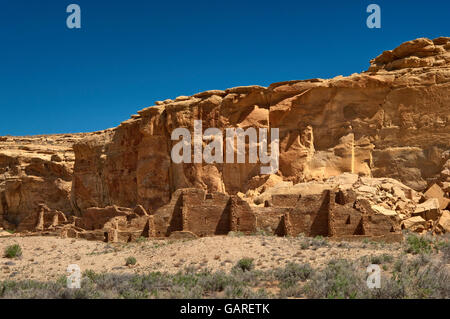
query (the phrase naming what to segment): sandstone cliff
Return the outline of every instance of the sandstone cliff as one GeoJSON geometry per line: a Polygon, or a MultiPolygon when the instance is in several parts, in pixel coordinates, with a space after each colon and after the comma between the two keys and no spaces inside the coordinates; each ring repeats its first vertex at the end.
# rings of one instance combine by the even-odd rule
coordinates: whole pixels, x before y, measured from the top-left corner
{"type": "Polygon", "coordinates": [[[72,212],[70,197],[72,185],[73,166],[75,161],[72,145],[82,138],[87,134],[68,134],[66,135],[57,135],[22,137],[0,137],[0,221],[5,228],[13,229],[32,212],[36,211],[40,203],[46,203],[49,207],[66,212],[72,212]]]}
{"type": "Polygon", "coordinates": [[[438,183],[448,196],[450,177],[450,38],[442,37],[434,40],[420,39],[404,43],[394,50],[385,52],[373,60],[368,71],[346,77],[339,76],[332,79],[316,79],[275,83],[268,87],[252,86],[202,92],[191,96],[180,96],[173,100],[157,101],[154,106],[147,107],[114,129],[88,134],[18,138],[8,137],[0,138],[0,218],[17,225],[32,211],[38,211],[38,204],[45,204],[51,209],[80,216],[92,207],[104,207],[113,205],[132,208],[139,204],[151,214],[159,208],[169,204],[175,192],[181,189],[194,188],[231,195],[244,194],[253,199],[252,191],[274,181],[298,183],[324,180],[347,172],[368,177],[389,177],[397,180],[417,191],[424,191],[434,183],[438,183]],[[170,135],[174,128],[185,127],[193,131],[193,121],[203,119],[203,129],[215,127],[223,130],[228,127],[280,128],[280,166],[277,176],[260,176],[258,164],[174,164],[169,156],[173,145],[170,135]]]}
{"type": "Polygon", "coordinates": [[[280,129],[280,176],[285,180],[296,182],[322,179],[345,172],[377,177],[392,177],[417,190],[423,190],[439,177],[448,165],[450,144],[450,38],[440,38],[435,40],[421,39],[406,43],[389,53],[384,53],[373,61],[368,72],[326,80],[318,79],[277,83],[267,87],[253,86],[203,92],[190,97],[184,96],[162,102],[144,109],[114,130],[87,138],[74,145],[76,159],[73,180],[73,203],[81,211],[91,206],[119,205],[127,207],[140,203],[147,209],[155,209],[168,202],[175,189],[193,187],[233,194],[247,191],[246,186],[259,178],[259,164],[172,164],[169,153],[174,143],[170,139],[170,132],[179,126],[192,129],[194,119],[202,119],[205,127],[275,127],[280,129]]]}

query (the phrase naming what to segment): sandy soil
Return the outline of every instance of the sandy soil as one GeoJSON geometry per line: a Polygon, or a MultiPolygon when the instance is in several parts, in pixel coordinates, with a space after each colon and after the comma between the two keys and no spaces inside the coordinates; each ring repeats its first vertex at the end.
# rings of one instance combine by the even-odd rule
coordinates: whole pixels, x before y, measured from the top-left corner
{"type": "Polygon", "coordinates": [[[308,263],[316,267],[334,258],[343,258],[353,260],[366,256],[375,256],[386,253],[396,257],[401,254],[401,244],[373,244],[360,242],[344,243],[330,242],[330,247],[306,248],[301,245],[304,239],[298,238],[284,238],[268,236],[250,236],[240,237],[218,236],[189,240],[147,240],[142,242],[123,244],[111,244],[100,242],[70,239],[62,239],[54,237],[14,237],[0,238],[0,280],[10,279],[19,280],[29,279],[42,281],[55,280],[64,275],[69,264],[76,264],[80,266],[81,271],[90,270],[97,272],[120,273],[145,273],[156,271],[175,273],[189,266],[200,269],[221,270],[229,271],[240,258],[247,257],[254,258],[255,268],[265,270],[284,266],[287,262],[308,263]],[[3,252],[6,247],[17,243],[22,247],[23,254],[21,258],[11,259],[3,258],[3,252]],[[125,259],[131,255],[137,259],[138,264],[133,267],[125,266],[125,259]]]}

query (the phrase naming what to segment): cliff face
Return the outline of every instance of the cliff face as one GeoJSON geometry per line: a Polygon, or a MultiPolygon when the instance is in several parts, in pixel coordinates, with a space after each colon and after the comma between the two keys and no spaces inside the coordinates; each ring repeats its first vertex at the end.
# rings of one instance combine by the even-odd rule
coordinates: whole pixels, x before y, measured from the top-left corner
{"type": "Polygon", "coordinates": [[[192,187],[232,194],[246,191],[251,187],[258,186],[266,180],[259,176],[259,164],[174,164],[170,157],[172,146],[178,141],[171,141],[170,134],[176,127],[186,127],[193,131],[194,120],[203,119],[203,128],[214,127],[222,129],[229,127],[261,127],[280,128],[280,165],[279,174],[283,180],[298,182],[321,179],[347,172],[376,177],[388,176],[396,179],[417,190],[422,190],[439,177],[450,154],[444,152],[450,149],[450,38],[440,38],[435,40],[421,39],[405,43],[393,51],[385,52],[373,61],[369,71],[347,77],[338,77],[328,80],[317,79],[276,83],[268,87],[253,86],[203,92],[190,97],[180,97],[162,102],[142,110],[114,130],[81,141],[73,146],[76,157],[72,198],[78,209],[83,210],[91,206],[104,206],[112,204],[129,207],[138,203],[151,210],[166,204],[176,189],[192,187]]]}
{"type": "Polygon", "coordinates": [[[68,134],[64,135],[34,136],[30,137],[0,137],[0,221],[5,228],[14,229],[16,225],[27,217],[30,212],[34,212],[40,203],[46,203],[50,208],[67,212],[72,212],[70,197],[72,183],[73,165],[75,161],[75,157],[72,146],[76,141],[83,138],[86,134],[68,134]]]}
{"type": "Polygon", "coordinates": [[[55,137],[52,144],[46,144],[34,137],[25,139],[7,137],[0,144],[0,215],[20,218],[43,202],[53,209],[81,214],[91,207],[105,207],[111,205],[134,207],[139,204],[150,212],[169,203],[175,191],[184,188],[197,188],[212,192],[220,192],[229,194],[248,193],[273,179],[296,183],[325,179],[347,172],[370,177],[388,177],[396,179],[416,190],[423,191],[434,182],[450,183],[450,38],[439,38],[434,40],[420,39],[405,43],[392,51],[387,51],[372,61],[369,71],[347,77],[339,76],[330,80],[317,79],[276,83],[268,87],[252,86],[202,92],[189,97],[183,96],[143,109],[116,128],[96,133],[55,137]],[[203,128],[279,128],[280,142],[279,176],[260,176],[260,164],[174,164],[170,157],[172,146],[178,142],[170,140],[174,128],[185,127],[193,131],[194,120],[203,120],[203,128]]]}

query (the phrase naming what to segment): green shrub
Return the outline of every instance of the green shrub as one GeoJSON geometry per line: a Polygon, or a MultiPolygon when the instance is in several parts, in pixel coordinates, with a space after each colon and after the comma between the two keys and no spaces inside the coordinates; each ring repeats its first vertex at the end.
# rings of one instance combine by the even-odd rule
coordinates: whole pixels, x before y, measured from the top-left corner
{"type": "Polygon", "coordinates": [[[370,263],[380,265],[384,263],[389,263],[393,262],[394,258],[394,257],[388,254],[384,253],[384,254],[376,256],[371,256],[370,259],[370,263]]]}
{"type": "Polygon", "coordinates": [[[254,267],[253,263],[254,259],[252,258],[243,258],[239,260],[235,266],[235,268],[240,269],[243,271],[249,271],[253,269],[254,267]]]}
{"type": "Polygon", "coordinates": [[[431,298],[436,299],[448,299],[450,296],[450,273],[447,267],[441,262],[432,261],[429,255],[421,254],[410,259],[403,257],[396,262],[394,271],[391,278],[388,283],[392,286],[396,285],[402,294],[399,298],[407,298],[420,299],[431,298]]]}
{"type": "Polygon", "coordinates": [[[302,250],[305,250],[309,248],[309,243],[305,242],[301,242],[300,246],[302,250]]]}
{"type": "Polygon", "coordinates": [[[282,282],[284,286],[289,287],[295,284],[299,281],[304,281],[309,278],[313,271],[313,270],[309,264],[302,264],[288,263],[284,268],[278,269],[274,271],[275,278],[282,282]]]}
{"type": "Polygon", "coordinates": [[[92,270],[90,269],[88,269],[83,272],[83,277],[85,277],[89,279],[94,282],[96,281],[98,275],[92,270]]]}
{"type": "Polygon", "coordinates": [[[305,287],[305,291],[306,297],[315,299],[319,298],[336,299],[351,299],[364,297],[362,291],[367,291],[367,286],[363,276],[362,272],[357,269],[355,264],[347,260],[331,260],[327,265],[323,271],[315,272],[305,287]]]}
{"type": "Polygon", "coordinates": [[[125,264],[126,266],[131,265],[135,265],[137,262],[136,258],[131,256],[127,258],[126,259],[126,264],[125,264]]]}
{"type": "Polygon", "coordinates": [[[62,286],[62,287],[66,287],[67,285],[67,278],[69,278],[65,275],[61,275],[61,277],[60,275],[56,281],[56,283],[62,286]]]}
{"type": "Polygon", "coordinates": [[[381,256],[371,256],[370,259],[371,264],[375,264],[379,265],[382,264],[382,260],[381,256]]]}
{"type": "Polygon", "coordinates": [[[446,246],[441,248],[442,253],[443,255],[443,259],[444,263],[449,264],[450,264],[450,245],[446,245],[446,246]]]}
{"type": "Polygon", "coordinates": [[[381,255],[382,261],[385,263],[392,263],[394,261],[394,257],[391,255],[385,253],[381,255]]]}
{"type": "Polygon", "coordinates": [[[417,234],[409,234],[406,239],[406,244],[405,251],[408,253],[417,254],[424,253],[428,253],[432,252],[432,248],[430,240],[424,237],[416,235],[417,234]]]}
{"type": "Polygon", "coordinates": [[[14,244],[7,247],[4,252],[4,257],[9,258],[16,258],[22,256],[22,251],[21,247],[17,244],[14,244]]]}
{"type": "Polygon", "coordinates": [[[223,291],[226,287],[231,286],[237,286],[242,285],[242,282],[237,280],[232,276],[230,276],[225,273],[219,270],[218,272],[201,276],[198,280],[198,285],[206,292],[219,292],[223,291]]]}

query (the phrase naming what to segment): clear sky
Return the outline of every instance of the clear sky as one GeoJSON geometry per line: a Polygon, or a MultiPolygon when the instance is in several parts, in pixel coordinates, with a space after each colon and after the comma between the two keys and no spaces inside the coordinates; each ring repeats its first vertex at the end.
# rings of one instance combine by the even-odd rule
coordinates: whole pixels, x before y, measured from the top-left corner
{"type": "Polygon", "coordinates": [[[185,1],[120,0],[112,1],[88,0],[0,0],[0,135],[19,135],[84,132],[104,129],[116,126],[138,110],[151,105],[156,101],[211,89],[222,89],[244,85],[268,85],[273,82],[320,77],[326,78],[360,72],[368,68],[370,60],[385,50],[394,48],[403,42],[420,37],[450,36],[450,0],[390,0],[300,1],[231,0],[185,1]],[[81,29],[68,29],[66,25],[66,8],[71,2],[81,6],[81,29]],[[368,29],[366,8],[371,2],[381,6],[381,29],[368,29]]]}

